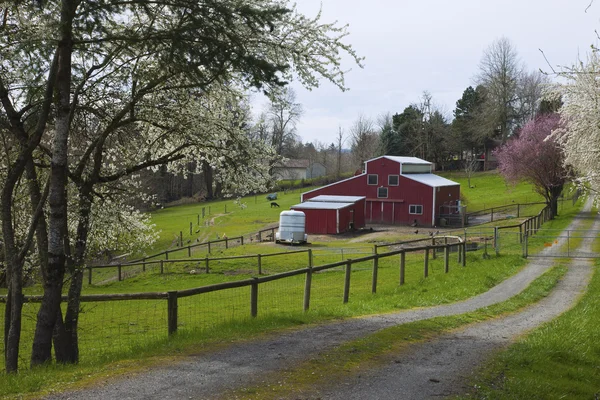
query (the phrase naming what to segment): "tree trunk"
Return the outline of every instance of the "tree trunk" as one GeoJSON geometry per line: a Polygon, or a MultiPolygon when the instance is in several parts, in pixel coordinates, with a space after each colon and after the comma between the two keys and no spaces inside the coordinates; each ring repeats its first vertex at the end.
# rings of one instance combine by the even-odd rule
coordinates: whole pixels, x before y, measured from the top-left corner
{"type": "Polygon", "coordinates": [[[64,330],[59,330],[58,333],[63,334],[65,338],[59,341],[65,345],[61,352],[55,351],[58,362],[65,363],[77,363],[79,359],[78,336],[78,322],[80,307],[80,300],[83,282],[83,276],[86,245],[88,237],[89,231],[92,202],[91,194],[92,184],[89,183],[80,188],[79,201],[79,210],[77,236],[73,258],[73,264],[70,270],[71,281],[68,294],[68,302],[64,325],[64,330]]]}
{"type": "Polygon", "coordinates": [[[559,187],[554,187],[550,189],[551,199],[550,197],[550,202],[551,214],[550,218],[553,219],[558,216],[558,201],[559,197],[562,192],[563,187],[562,185],[559,187]]]}
{"type": "Polygon", "coordinates": [[[57,104],[55,128],[55,133],[52,146],[52,157],[50,173],[48,237],[48,267],[47,280],[44,284],[44,292],[38,315],[31,356],[31,365],[33,366],[49,362],[51,358],[53,332],[61,301],[62,287],[65,269],[65,248],[68,244],[67,231],[67,196],[68,142],[70,126],[71,96],[72,23],[77,3],[71,1],[63,0],[61,10],[61,37],[58,50],[58,66],[56,82],[56,92],[57,104]]]}
{"type": "Polygon", "coordinates": [[[22,270],[23,262],[19,260],[18,249],[15,242],[15,235],[12,218],[12,199],[16,183],[23,173],[25,166],[26,152],[22,152],[17,160],[10,170],[4,183],[0,202],[1,206],[2,233],[4,246],[8,292],[8,298],[6,307],[4,340],[5,348],[5,367],[7,373],[16,372],[18,368],[18,358],[20,341],[23,299],[22,292],[22,286],[23,272],[22,270]]]}
{"type": "Polygon", "coordinates": [[[205,161],[202,161],[202,166],[206,188],[207,193],[206,194],[206,199],[213,199],[214,195],[213,190],[213,170],[209,163],[205,161]]]}

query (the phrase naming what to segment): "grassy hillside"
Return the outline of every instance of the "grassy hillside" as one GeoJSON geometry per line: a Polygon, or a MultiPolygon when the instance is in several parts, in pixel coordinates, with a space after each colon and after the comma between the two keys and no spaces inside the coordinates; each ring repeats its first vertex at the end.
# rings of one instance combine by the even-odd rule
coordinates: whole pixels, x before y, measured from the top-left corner
{"type": "Polygon", "coordinates": [[[467,212],[471,212],[493,207],[518,203],[523,203],[544,202],[543,197],[536,193],[532,185],[526,182],[522,182],[516,185],[508,184],[500,174],[496,171],[476,172],[471,179],[471,187],[468,186],[468,180],[464,172],[435,172],[438,174],[461,184],[461,197],[464,203],[467,207],[467,212]]]}

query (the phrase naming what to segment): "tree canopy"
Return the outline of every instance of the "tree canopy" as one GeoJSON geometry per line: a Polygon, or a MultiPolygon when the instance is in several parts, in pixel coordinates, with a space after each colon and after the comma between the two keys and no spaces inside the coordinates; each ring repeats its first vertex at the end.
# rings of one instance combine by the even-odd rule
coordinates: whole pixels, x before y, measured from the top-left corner
{"type": "Polygon", "coordinates": [[[547,203],[551,206],[553,216],[557,216],[557,200],[562,191],[564,185],[570,178],[569,168],[565,166],[565,159],[564,154],[558,143],[552,137],[552,132],[561,126],[559,114],[544,114],[526,124],[522,129],[517,137],[512,138],[496,152],[500,171],[507,181],[512,182],[523,180],[531,182],[534,186],[536,191],[545,198],[547,203]]]}
{"type": "Polygon", "coordinates": [[[88,238],[97,237],[97,204],[118,204],[117,192],[126,186],[123,182],[142,170],[194,159],[219,170],[239,193],[261,186],[264,165],[257,162],[255,168],[247,168],[272,151],[251,141],[241,114],[244,92],[251,86],[270,92],[294,78],[310,89],[318,86],[322,78],[346,90],[341,60],[344,55],[360,65],[361,60],[345,41],[347,27],[322,22],[319,15],[311,19],[299,13],[289,1],[272,0],[120,1],[85,2],[77,0],[50,0],[42,2],[3,3],[0,31],[0,127],[6,159],[1,168],[2,187],[0,210],[3,248],[7,269],[8,298],[5,316],[6,371],[17,370],[21,320],[24,257],[35,247],[42,271],[44,292],[33,343],[32,365],[50,361],[54,331],[54,351],[59,362],[78,361],[77,329],[83,265],[88,249],[88,238]],[[65,273],[69,278],[69,301],[64,319],[60,305],[65,273]]]}

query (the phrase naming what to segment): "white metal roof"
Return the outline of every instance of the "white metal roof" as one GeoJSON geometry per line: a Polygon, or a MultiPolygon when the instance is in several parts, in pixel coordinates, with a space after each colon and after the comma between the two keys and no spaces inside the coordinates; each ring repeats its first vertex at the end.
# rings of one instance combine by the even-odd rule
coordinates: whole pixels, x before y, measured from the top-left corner
{"type": "Polygon", "coordinates": [[[409,164],[415,164],[432,165],[432,163],[422,159],[416,157],[396,156],[391,156],[385,155],[382,157],[398,162],[398,163],[409,164]]]}
{"type": "Polygon", "coordinates": [[[303,203],[295,205],[290,208],[295,209],[295,208],[302,209],[316,209],[337,210],[342,209],[354,205],[354,203],[327,202],[312,202],[308,201],[303,203]]]}
{"type": "Polygon", "coordinates": [[[403,174],[402,176],[409,179],[422,183],[429,186],[434,187],[452,186],[459,185],[459,183],[450,180],[434,174],[403,174]]]}
{"type": "Polygon", "coordinates": [[[320,202],[341,203],[353,203],[357,202],[366,198],[365,196],[356,196],[334,195],[319,195],[314,197],[307,200],[307,201],[312,202],[320,202]]]}

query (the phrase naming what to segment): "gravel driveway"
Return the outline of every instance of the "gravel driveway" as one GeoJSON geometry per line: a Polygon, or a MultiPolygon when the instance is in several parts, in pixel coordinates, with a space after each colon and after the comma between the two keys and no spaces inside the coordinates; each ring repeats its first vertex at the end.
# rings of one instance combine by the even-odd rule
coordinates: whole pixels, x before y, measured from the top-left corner
{"type": "MultiPolygon", "coordinates": [[[[517,274],[499,284],[487,292],[462,302],[377,316],[367,317],[307,328],[265,339],[237,344],[211,353],[188,357],[183,361],[172,365],[157,367],[142,373],[117,379],[102,386],[80,391],[53,395],[48,399],[205,399],[218,398],[225,391],[256,384],[261,375],[283,370],[341,344],[370,334],[387,327],[434,317],[461,314],[503,301],[519,293],[551,266],[552,262],[542,258],[535,258],[517,274]]],[[[309,398],[332,399],[416,399],[451,395],[463,391],[465,378],[494,351],[511,342],[519,335],[555,317],[573,306],[586,287],[591,275],[590,261],[577,259],[573,262],[564,278],[547,298],[517,314],[472,325],[459,332],[444,336],[437,340],[410,346],[389,365],[355,376],[315,393],[309,398]]],[[[577,217],[567,229],[576,229],[581,221],[577,217]]],[[[580,215],[589,218],[590,201],[580,215]]],[[[600,229],[600,222],[597,218],[593,229],[600,229]]],[[[590,238],[581,245],[590,246],[590,238]]],[[[299,398],[290,393],[290,399],[299,398]]]]}

